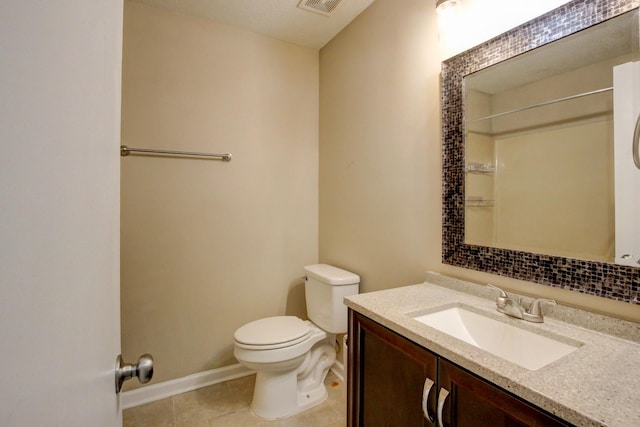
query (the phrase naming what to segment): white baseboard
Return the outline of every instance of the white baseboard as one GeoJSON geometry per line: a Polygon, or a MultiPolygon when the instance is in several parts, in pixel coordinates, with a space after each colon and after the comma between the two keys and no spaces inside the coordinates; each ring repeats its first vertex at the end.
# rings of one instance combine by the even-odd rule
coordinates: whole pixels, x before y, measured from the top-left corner
{"type": "Polygon", "coordinates": [[[121,393],[121,408],[126,409],[169,397],[175,395],[231,380],[254,374],[255,372],[239,364],[235,364],[229,366],[202,372],[132,390],[121,393]]]}

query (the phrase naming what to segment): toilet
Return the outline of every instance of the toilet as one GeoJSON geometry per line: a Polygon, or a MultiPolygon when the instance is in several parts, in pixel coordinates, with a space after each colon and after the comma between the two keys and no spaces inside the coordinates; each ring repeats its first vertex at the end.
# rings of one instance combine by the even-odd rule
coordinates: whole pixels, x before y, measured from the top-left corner
{"type": "Polygon", "coordinates": [[[280,419],[296,414],[323,402],[328,394],[323,382],[336,357],[336,334],[347,332],[347,309],[343,302],[343,297],[359,293],[359,275],[325,264],[305,266],[305,288],[307,313],[310,320],[303,320],[294,316],[277,316],[260,319],[249,323],[236,330],[234,334],[234,355],[241,365],[256,371],[256,380],[250,409],[255,415],[267,419],[280,419]]]}

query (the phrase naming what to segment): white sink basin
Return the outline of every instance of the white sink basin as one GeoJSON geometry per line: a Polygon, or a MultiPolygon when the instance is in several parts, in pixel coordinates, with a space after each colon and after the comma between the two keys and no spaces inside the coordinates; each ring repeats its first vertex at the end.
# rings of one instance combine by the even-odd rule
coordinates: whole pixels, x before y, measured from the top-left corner
{"type": "Polygon", "coordinates": [[[570,344],[516,327],[460,307],[452,307],[443,309],[429,314],[413,317],[418,321],[520,366],[529,370],[535,371],[563,357],[577,349],[582,343],[570,344]]]}

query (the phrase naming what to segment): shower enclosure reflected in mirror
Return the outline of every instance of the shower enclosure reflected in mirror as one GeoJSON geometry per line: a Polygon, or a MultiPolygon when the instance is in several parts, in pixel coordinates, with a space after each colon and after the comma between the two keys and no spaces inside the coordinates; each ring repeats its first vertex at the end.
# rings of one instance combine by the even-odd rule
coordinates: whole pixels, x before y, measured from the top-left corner
{"type": "Polygon", "coordinates": [[[638,12],[634,10],[582,31],[464,77],[465,162],[465,243],[608,262],[635,263],[640,257],[640,204],[626,203],[636,194],[640,196],[640,173],[636,173],[630,149],[632,137],[625,132],[634,128],[633,116],[626,114],[633,110],[634,100],[640,100],[640,86],[633,81],[640,78],[638,12]],[[614,132],[614,123],[618,124],[618,134],[614,132]]]}
{"type": "Polygon", "coordinates": [[[640,208],[640,172],[634,167],[631,152],[633,129],[640,107],[640,69],[638,41],[638,0],[576,0],[444,62],[442,70],[443,167],[443,262],[454,265],[640,304],[640,271],[640,246],[640,214],[636,209],[640,208]]]}

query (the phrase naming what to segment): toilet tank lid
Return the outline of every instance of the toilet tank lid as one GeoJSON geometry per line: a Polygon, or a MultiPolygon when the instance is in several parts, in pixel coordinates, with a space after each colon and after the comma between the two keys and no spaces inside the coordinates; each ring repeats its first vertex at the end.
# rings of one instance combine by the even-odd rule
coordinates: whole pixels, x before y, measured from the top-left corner
{"type": "Polygon", "coordinates": [[[355,274],[333,266],[325,264],[316,264],[303,267],[307,275],[307,276],[331,285],[345,285],[358,284],[360,281],[360,277],[355,274]]]}

